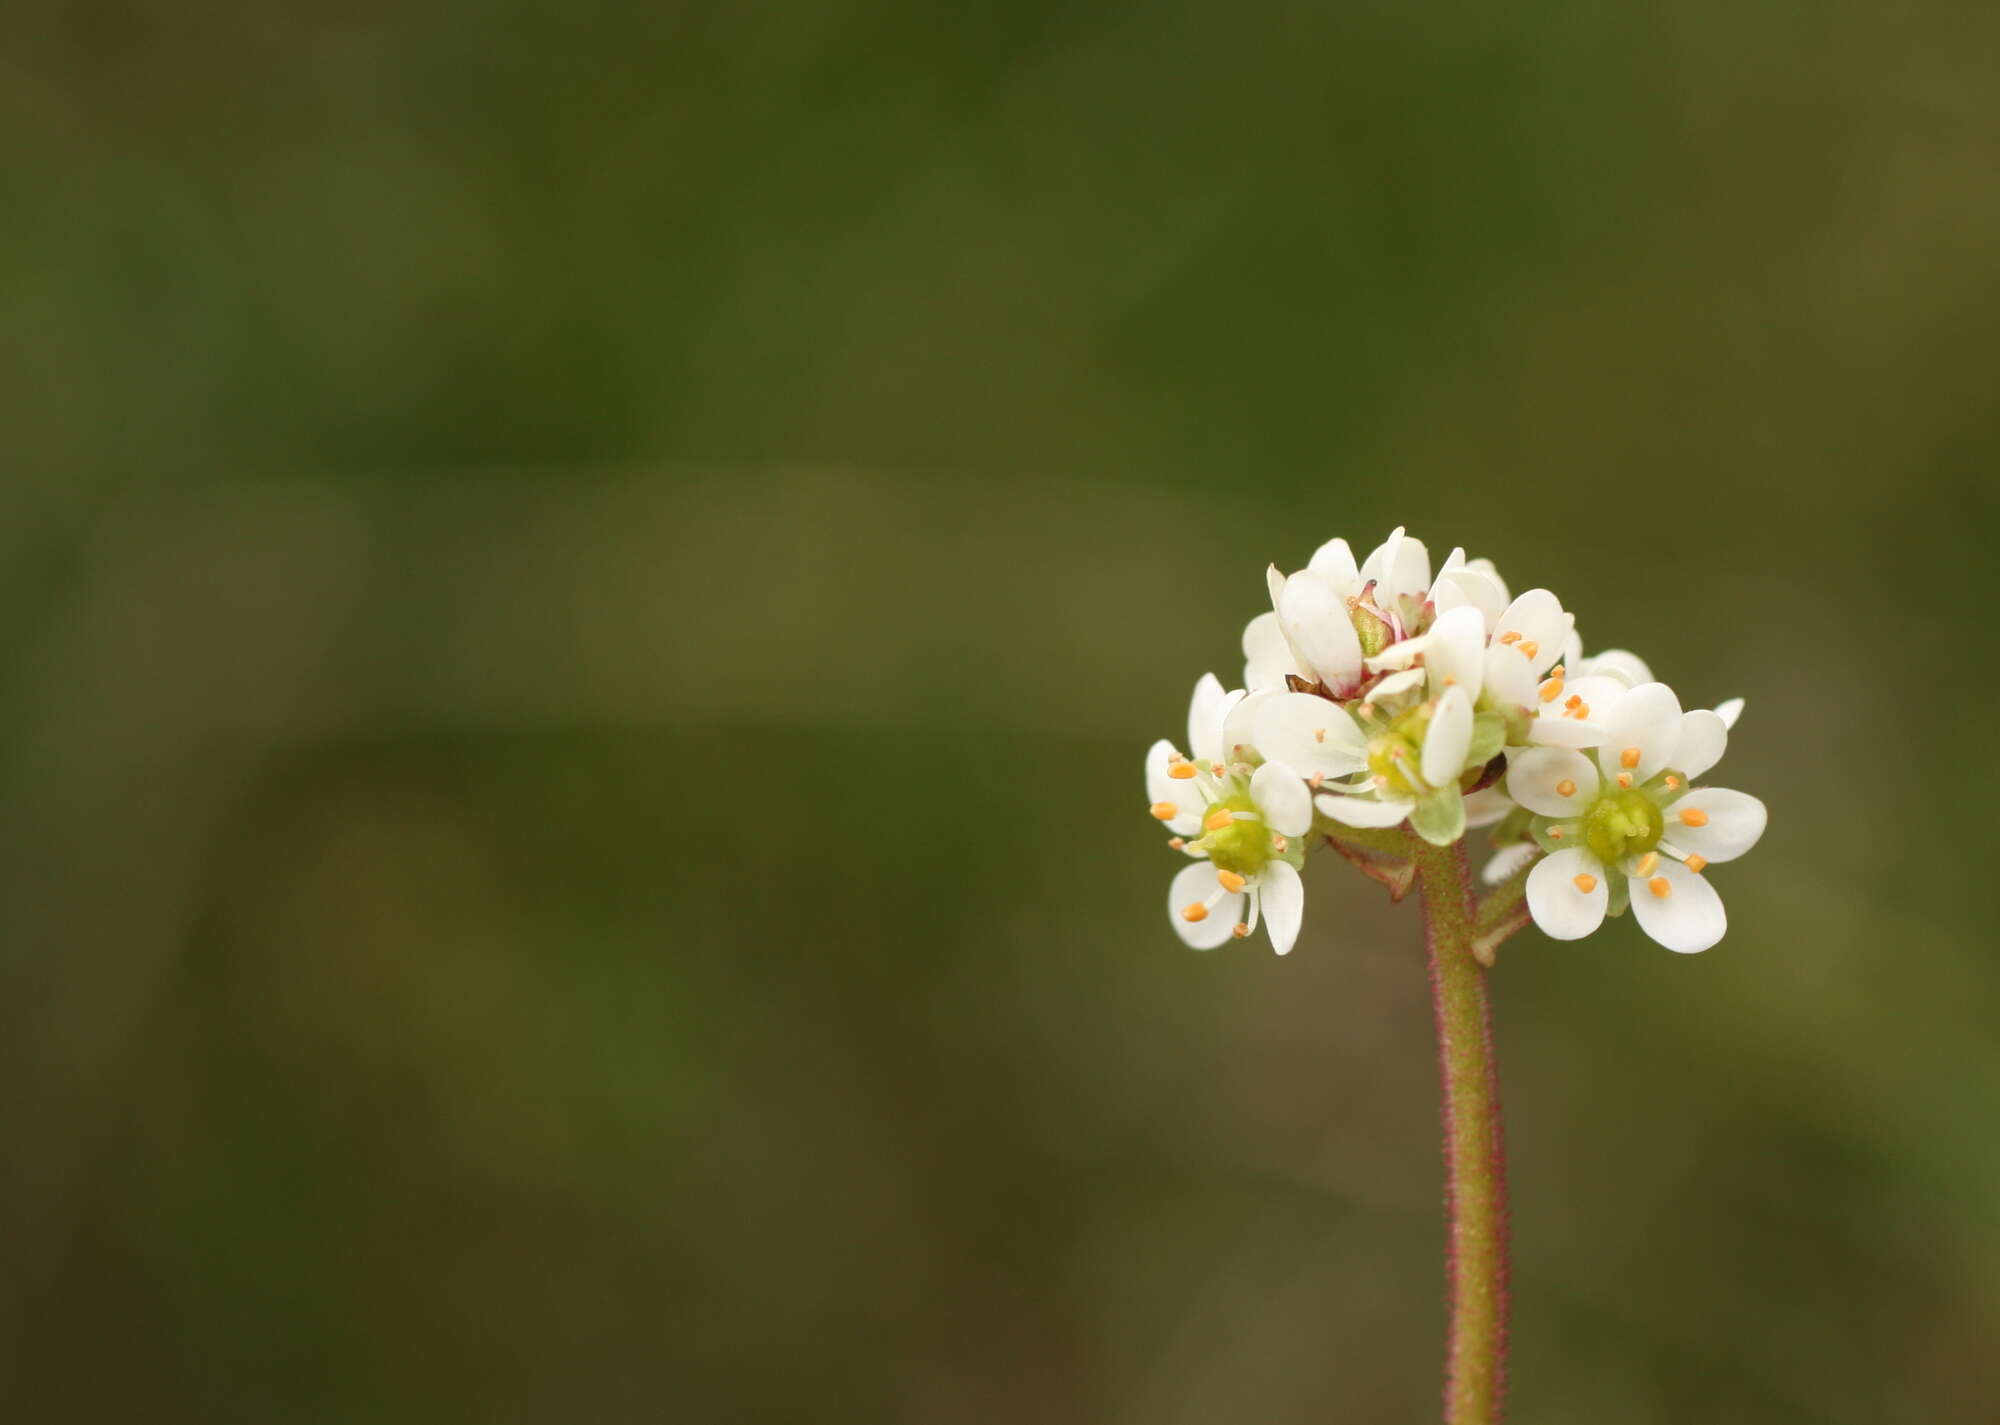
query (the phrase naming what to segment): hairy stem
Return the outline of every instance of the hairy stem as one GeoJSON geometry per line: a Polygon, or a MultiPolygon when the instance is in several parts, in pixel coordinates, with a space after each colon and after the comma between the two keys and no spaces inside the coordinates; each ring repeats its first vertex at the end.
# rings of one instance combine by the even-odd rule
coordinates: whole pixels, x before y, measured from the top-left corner
{"type": "Polygon", "coordinates": [[[1426,930],[1442,1086],[1447,1225],[1448,1338],[1444,1398],[1446,1425],[1493,1425],[1501,1419],[1507,1345],[1508,1235],[1504,1145],[1485,971],[1476,950],[1489,927],[1480,925],[1462,843],[1440,848],[1417,842],[1415,856],[1426,930]]]}

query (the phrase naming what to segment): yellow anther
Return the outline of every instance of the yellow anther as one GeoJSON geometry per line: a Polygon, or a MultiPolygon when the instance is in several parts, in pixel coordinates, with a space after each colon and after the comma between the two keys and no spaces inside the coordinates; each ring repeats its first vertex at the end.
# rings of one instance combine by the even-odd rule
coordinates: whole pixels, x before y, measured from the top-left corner
{"type": "Polygon", "coordinates": [[[1522,637],[1521,633],[1514,631],[1510,631],[1500,635],[1497,641],[1504,645],[1511,645],[1519,642],[1522,637]]]}
{"type": "Polygon", "coordinates": [[[1219,883],[1228,891],[1232,893],[1241,892],[1246,884],[1245,878],[1239,874],[1231,871],[1218,869],[1217,876],[1219,883]]]}
{"type": "Polygon", "coordinates": [[[1577,790],[1576,783],[1570,779],[1562,779],[1555,788],[1559,796],[1566,798],[1574,796],[1577,790]]]}
{"type": "Polygon", "coordinates": [[[1626,772],[1620,772],[1617,777],[1617,784],[1622,789],[1629,789],[1634,785],[1632,773],[1626,772]]]}
{"type": "Polygon", "coordinates": [[[1596,888],[1597,880],[1592,874],[1584,873],[1573,877],[1573,883],[1577,890],[1586,895],[1591,894],[1596,888]]]}
{"type": "Polygon", "coordinates": [[[1636,768],[1641,759],[1641,749],[1635,746],[1624,748],[1620,755],[1620,766],[1629,769],[1636,768]]]}
{"type": "Polygon", "coordinates": [[[1648,852],[1639,862],[1636,869],[1636,875],[1643,877],[1651,875],[1659,863],[1659,852],[1648,852]]]}
{"type": "Polygon", "coordinates": [[[1247,922],[1238,922],[1232,929],[1232,935],[1236,938],[1246,938],[1250,933],[1250,927],[1247,922]]]}
{"type": "Polygon", "coordinates": [[[1532,660],[1538,656],[1539,646],[1535,641],[1523,641],[1518,645],[1519,649],[1528,659],[1532,660]]]}
{"type": "Polygon", "coordinates": [[[1203,826],[1210,831],[1216,831],[1224,829],[1233,824],[1233,818],[1230,812],[1226,810],[1217,810],[1209,814],[1204,820],[1203,826]]]}
{"type": "Polygon", "coordinates": [[[1678,812],[1679,820],[1685,825],[1691,827],[1701,827],[1707,825],[1710,819],[1708,814],[1703,810],[1697,807],[1685,807],[1678,812]]]}
{"type": "Polygon", "coordinates": [[[1206,919],[1209,913],[1208,907],[1200,902],[1194,902],[1184,907],[1181,912],[1183,919],[1191,923],[1197,923],[1206,919]]]}
{"type": "Polygon", "coordinates": [[[1194,778],[1197,774],[1196,769],[1192,764],[1185,761],[1170,764],[1168,774],[1171,778],[1179,780],[1186,780],[1194,778]]]}
{"type": "Polygon", "coordinates": [[[1648,888],[1653,896],[1659,899],[1666,899],[1671,895],[1672,887],[1668,879],[1662,875],[1654,878],[1648,883],[1648,888]]]}
{"type": "Polygon", "coordinates": [[[1552,703],[1562,694],[1564,685],[1560,677],[1548,679],[1539,689],[1539,700],[1544,703],[1552,703]]]}
{"type": "Polygon", "coordinates": [[[1169,801],[1164,801],[1153,804],[1150,808],[1151,814],[1156,818],[1162,820],[1171,820],[1180,814],[1180,809],[1176,803],[1169,801]]]}
{"type": "Polygon", "coordinates": [[[1697,874],[1701,873],[1709,863],[1707,859],[1697,854],[1690,854],[1686,859],[1687,869],[1697,874]]]}

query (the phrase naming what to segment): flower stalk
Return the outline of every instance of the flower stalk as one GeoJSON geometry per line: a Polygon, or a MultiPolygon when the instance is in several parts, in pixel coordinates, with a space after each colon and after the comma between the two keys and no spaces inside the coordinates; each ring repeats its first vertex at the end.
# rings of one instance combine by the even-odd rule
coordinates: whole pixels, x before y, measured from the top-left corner
{"type": "Polygon", "coordinates": [[[1448,1327],[1444,1397],[1445,1425],[1493,1425],[1500,1420],[1505,1381],[1509,1264],[1505,1152],[1485,969],[1474,948],[1483,937],[1462,843],[1438,848],[1411,837],[1428,947],[1442,1089],[1447,1230],[1448,1327]]]}

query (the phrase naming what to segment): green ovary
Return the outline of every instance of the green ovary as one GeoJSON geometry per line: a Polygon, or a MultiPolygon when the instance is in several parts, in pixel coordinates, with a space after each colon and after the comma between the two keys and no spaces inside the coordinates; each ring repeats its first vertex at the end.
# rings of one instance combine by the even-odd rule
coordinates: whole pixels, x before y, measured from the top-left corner
{"type": "Polygon", "coordinates": [[[1655,849],[1663,833],[1664,821],[1661,809],[1640,790],[1622,790],[1601,798],[1584,817],[1584,836],[1589,849],[1608,866],[1616,866],[1627,856],[1642,855],[1655,849]]]}
{"type": "Polygon", "coordinates": [[[1191,844],[1206,852],[1214,866],[1249,878],[1262,870],[1275,855],[1271,831],[1250,796],[1238,794],[1212,804],[1204,813],[1205,820],[1220,812],[1246,812],[1256,814],[1256,819],[1231,821],[1219,829],[1205,830],[1204,835],[1191,844]]]}

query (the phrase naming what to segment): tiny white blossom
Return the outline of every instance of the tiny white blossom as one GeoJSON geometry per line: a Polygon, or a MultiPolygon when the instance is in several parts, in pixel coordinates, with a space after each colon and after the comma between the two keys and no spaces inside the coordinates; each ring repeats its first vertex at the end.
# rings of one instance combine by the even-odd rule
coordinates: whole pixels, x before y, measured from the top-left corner
{"type": "Polygon", "coordinates": [[[1252,765],[1252,751],[1241,737],[1238,710],[1250,706],[1244,691],[1226,692],[1212,675],[1205,675],[1195,687],[1189,718],[1190,758],[1162,739],[1146,753],[1146,774],[1151,813],[1176,833],[1170,845],[1198,861],[1176,874],[1169,892],[1169,919],[1181,939],[1193,948],[1208,949],[1254,932],[1261,919],[1278,954],[1290,952],[1302,922],[1303,886],[1298,871],[1313,817],[1305,777],[1279,760],[1252,765]]]}
{"type": "Polygon", "coordinates": [[[1670,950],[1688,954],[1707,949],[1723,937],[1727,922],[1721,899],[1702,872],[1711,863],[1733,860],[1753,848],[1767,824],[1762,801],[1741,792],[1690,785],[1718,762],[1727,746],[1728,727],[1718,711],[1683,712],[1672,690],[1655,681],[1633,687],[1613,708],[1595,761],[1573,748],[1535,747],[1509,754],[1508,794],[1535,815],[1535,836],[1549,854],[1529,872],[1526,893],[1530,914],[1547,935],[1564,940],[1584,937],[1628,903],[1646,934],[1670,950]]]}

